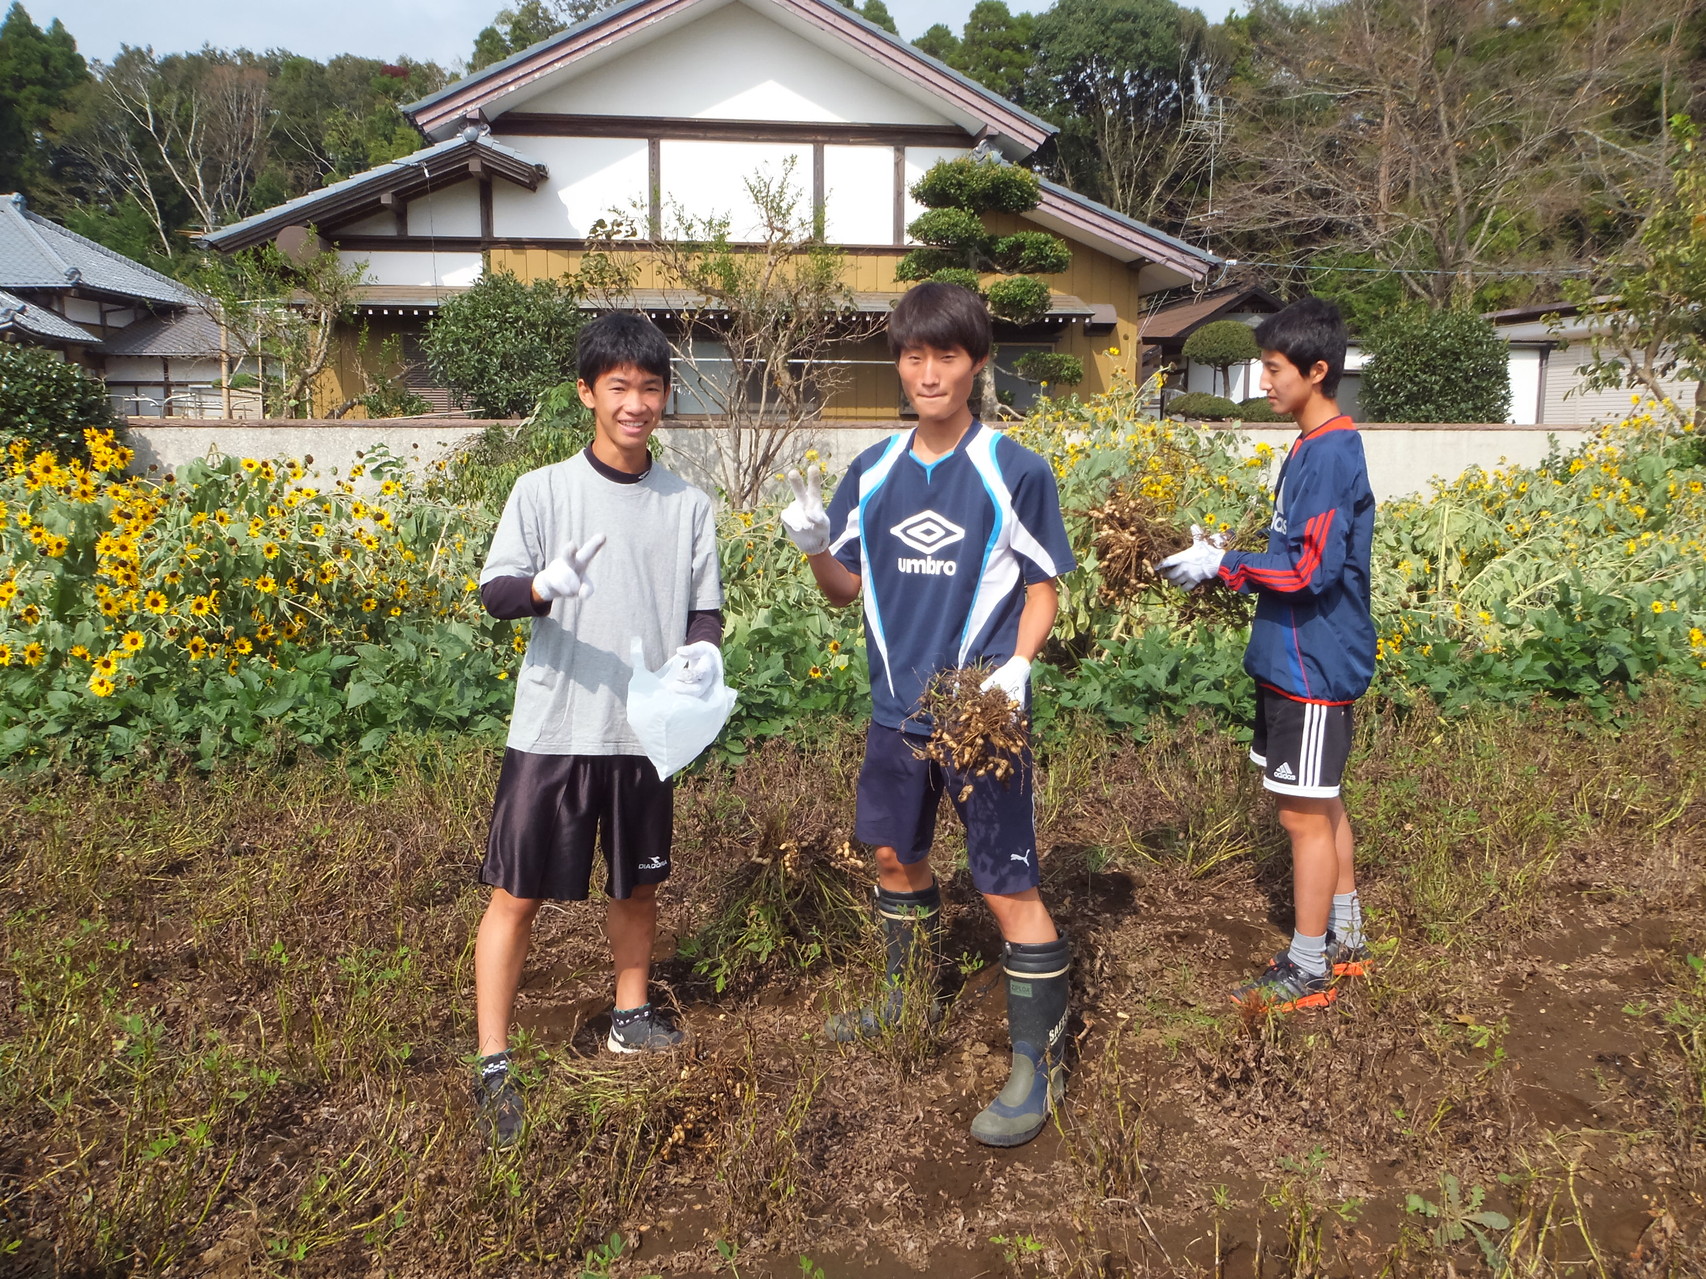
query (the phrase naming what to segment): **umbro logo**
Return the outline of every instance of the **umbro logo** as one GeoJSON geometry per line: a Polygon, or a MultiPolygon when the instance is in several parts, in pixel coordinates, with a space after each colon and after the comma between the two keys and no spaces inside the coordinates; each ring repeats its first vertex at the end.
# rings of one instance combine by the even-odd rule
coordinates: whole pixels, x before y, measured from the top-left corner
{"type": "Polygon", "coordinates": [[[908,546],[925,555],[931,555],[965,538],[965,529],[929,510],[915,514],[889,530],[908,546]]]}
{"type": "Polygon", "coordinates": [[[1296,776],[1288,762],[1281,762],[1274,771],[1273,775],[1276,780],[1289,781],[1296,781],[1296,776]]]}

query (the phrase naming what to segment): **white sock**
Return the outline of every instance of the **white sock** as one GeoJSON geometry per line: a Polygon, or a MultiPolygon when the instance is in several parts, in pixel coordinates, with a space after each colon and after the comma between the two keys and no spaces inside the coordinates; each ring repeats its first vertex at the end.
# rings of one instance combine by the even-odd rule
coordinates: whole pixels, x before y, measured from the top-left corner
{"type": "Polygon", "coordinates": [[[1324,976],[1327,971],[1326,948],[1326,935],[1308,936],[1295,931],[1288,954],[1291,961],[1310,976],[1324,976]]]}
{"type": "Polygon", "coordinates": [[[1359,894],[1355,888],[1348,893],[1334,894],[1329,927],[1340,944],[1349,947],[1360,947],[1364,942],[1359,894]]]}

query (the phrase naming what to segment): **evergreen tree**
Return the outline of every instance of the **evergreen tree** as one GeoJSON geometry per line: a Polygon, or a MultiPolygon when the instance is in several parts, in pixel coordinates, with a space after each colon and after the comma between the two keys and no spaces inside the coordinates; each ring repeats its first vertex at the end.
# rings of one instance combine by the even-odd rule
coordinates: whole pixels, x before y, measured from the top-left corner
{"type": "Polygon", "coordinates": [[[1019,96],[1035,56],[1036,20],[1028,13],[1012,14],[1004,0],[979,0],[967,18],[952,66],[993,92],[1013,100],[1019,96]]]}
{"type": "Polygon", "coordinates": [[[13,3],[0,27],[0,192],[22,191],[39,199],[56,163],[47,130],[53,113],[65,106],[68,96],[90,77],[88,69],[69,32],[56,18],[45,33],[35,24],[20,3],[13,3]]]}
{"type": "Polygon", "coordinates": [[[937,23],[925,31],[917,40],[912,42],[918,50],[951,66],[956,65],[955,61],[960,41],[945,24],[937,23]]]}

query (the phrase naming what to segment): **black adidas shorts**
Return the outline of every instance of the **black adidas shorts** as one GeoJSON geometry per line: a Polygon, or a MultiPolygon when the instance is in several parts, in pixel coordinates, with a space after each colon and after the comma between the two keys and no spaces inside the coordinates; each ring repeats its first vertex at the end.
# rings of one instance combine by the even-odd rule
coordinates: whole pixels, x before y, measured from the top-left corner
{"type": "Polygon", "coordinates": [[[480,881],[520,898],[580,901],[588,898],[595,843],[601,845],[607,869],[606,894],[614,899],[628,899],[635,887],[668,879],[673,831],[673,781],[662,781],[646,756],[548,755],[505,749],[480,881]]]}
{"type": "Polygon", "coordinates": [[[1259,684],[1250,757],[1263,771],[1263,787],[1279,794],[1315,798],[1337,797],[1352,742],[1352,706],[1298,701],[1259,684]]]}
{"type": "Polygon", "coordinates": [[[967,776],[916,756],[905,732],[872,723],[868,729],[865,757],[858,781],[855,839],[870,845],[894,847],[901,863],[914,864],[924,859],[931,849],[941,797],[946,790],[965,827],[969,868],[977,891],[987,894],[1015,894],[1039,885],[1034,824],[1033,762],[1028,746],[1014,774],[1006,783],[991,776],[967,776]],[[962,801],[961,794],[968,782],[973,789],[962,801]]]}

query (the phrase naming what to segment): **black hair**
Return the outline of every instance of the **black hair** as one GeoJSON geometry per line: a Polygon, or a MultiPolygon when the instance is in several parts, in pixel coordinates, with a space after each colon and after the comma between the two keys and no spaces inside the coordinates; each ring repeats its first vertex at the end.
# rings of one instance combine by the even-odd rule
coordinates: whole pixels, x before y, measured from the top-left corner
{"type": "Polygon", "coordinates": [[[1254,329],[1255,340],[1262,351],[1278,351],[1307,377],[1318,360],[1327,363],[1327,372],[1321,384],[1322,395],[1334,397],[1343,373],[1348,336],[1338,305],[1320,298],[1306,297],[1265,318],[1254,329]]]}
{"type": "Polygon", "coordinates": [[[665,335],[644,315],[631,312],[613,311],[601,315],[586,325],[579,333],[576,345],[578,378],[590,387],[595,386],[598,378],[618,368],[632,366],[661,379],[667,388],[671,380],[671,347],[665,335]]]}
{"type": "Polygon", "coordinates": [[[888,324],[888,340],[892,357],[898,360],[907,348],[930,347],[943,350],[959,346],[974,361],[988,357],[992,346],[992,323],[987,309],[980,296],[964,286],[938,281],[926,281],[906,292],[892,310],[888,324]]]}

